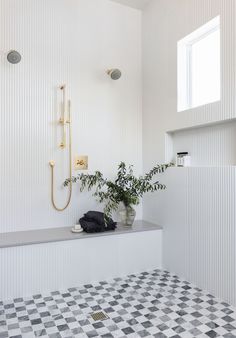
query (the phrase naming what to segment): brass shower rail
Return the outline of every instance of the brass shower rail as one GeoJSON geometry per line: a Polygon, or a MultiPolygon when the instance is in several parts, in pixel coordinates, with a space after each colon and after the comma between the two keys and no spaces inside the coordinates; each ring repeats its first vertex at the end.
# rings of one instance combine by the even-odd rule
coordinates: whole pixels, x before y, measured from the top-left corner
{"type": "Polygon", "coordinates": [[[72,133],[71,122],[72,124],[71,117],[71,102],[69,99],[66,105],[66,87],[67,86],[63,85],[59,88],[62,92],[62,116],[59,120],[59,123],[63,126],[63,130],[62,141],[60,144],[60,148],[62,149],[66,148],[66,126],[69,125],[69,176],[70,180],[69,187],[69,194],[67,202],[64,208],[58,208],[55,202],[54,189],[54,175],[55,161],[53,160],[50,161],[49,164],[51,168],[51,201],[54,208],[58,211],[64,211],[69,205],[71,201],[72,193],[72,133]],[[66,107],[67,105],[68,114],[68,118],[66,118],[66,107]]]}

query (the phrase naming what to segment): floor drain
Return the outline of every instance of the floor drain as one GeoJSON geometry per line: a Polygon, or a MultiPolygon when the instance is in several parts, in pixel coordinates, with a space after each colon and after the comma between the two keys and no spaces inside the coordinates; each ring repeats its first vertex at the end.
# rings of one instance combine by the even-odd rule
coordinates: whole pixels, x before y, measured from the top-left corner
{"type": "Polygon", "coordinates": [[[94,321],[101,321],[109,318],[108,315],[101,311],[100,312],[96,312],[92,314],[91,313],[91,317],[92,317],[94,321]]]}

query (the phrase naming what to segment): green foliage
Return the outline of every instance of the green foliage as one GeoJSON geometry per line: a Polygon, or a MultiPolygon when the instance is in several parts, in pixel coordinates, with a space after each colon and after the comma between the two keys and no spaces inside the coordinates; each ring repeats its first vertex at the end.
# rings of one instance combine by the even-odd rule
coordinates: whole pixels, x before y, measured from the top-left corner
{"type": "MultiPolygon", "coordinates": [[[[113,181],[104,178],[102,172],[96,171],[94,175],[80,173],[77,177],[72,177],[72,182],[75,183],[79,181],[81,183],[80,190],[82,191],[86,188],[89,192],[93,187],[95,190],[93,194],[99,203],[105,203],[104,214],[105,212],[106,217],[110,217],[112,212],[118,209],[119,203],[123,202],[126,207],[139,204],[139,201],[146,192],[153,192],[166,189],[166,186],[158,181],[153,180],[154,176],[163,172],[173,164],[167,164],[157,165],[145,175],[138,178],[134,176],[133,169],[131,165],[127,167],[125,163],[121,162],[118,167],[117,178],[113,181]]],[[[68,186],[70,179],[68,179],[64,182],[64,186],[68,186]]]]}

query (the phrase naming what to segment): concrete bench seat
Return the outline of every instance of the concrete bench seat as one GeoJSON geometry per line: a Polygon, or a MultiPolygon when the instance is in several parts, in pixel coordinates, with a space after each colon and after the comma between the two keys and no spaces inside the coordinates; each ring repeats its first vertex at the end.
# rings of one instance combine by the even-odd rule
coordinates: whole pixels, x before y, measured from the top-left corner
{"type": "Polygon", "coordinates": [[[136,221],[132,227],[126,226],[119,224],[118,223],[116,231],[111,231],[99,233],[86,233],[84,232],[76,234],[71,232],[71,227],[50,228],[48,229],[32,230],[16,232],[0,233],[0,248],[3,248],[19,246],[29,245],[45,243],[82,239],[98,237],[119,235],[123,234],[140,232],[147,231],[159,230],[163,229],[159,226],[148,222],[142,221],[136,221]]]}

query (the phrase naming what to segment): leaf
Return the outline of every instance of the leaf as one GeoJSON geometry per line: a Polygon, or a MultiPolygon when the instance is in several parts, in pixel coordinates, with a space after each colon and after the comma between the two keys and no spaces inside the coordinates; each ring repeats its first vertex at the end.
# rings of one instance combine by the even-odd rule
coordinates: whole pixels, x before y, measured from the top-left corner
{"type": "MultiPolygon", "coordinates": [[[[71,181],[74,183],[79,182],[81,192],[86,189],[89,191],[94,190],[93,195],[99,203],[104,203],[105,222],[112,214],[112,212],[117,210],[120,202],[123,202],[125,206],[135,205],[139,204],[139,199],[146,193],[166,189],[166,186],[158,181],[153,181],[154,176],[163,173],[169,167],[173,166],[173,163],[156,165],[147,173],[143,176],[135,177],[132,164],[127,167],[123,161],[118,166],[117,176],[114,182],[110,180],[104,179],[102,172],[96,171],[93,175],[89,174],[80,174],[76,177],[72,177],[71,181]]],[[[63,186],[68,186],[70,183],[70,179],[66,179],[63,186]]]]}

